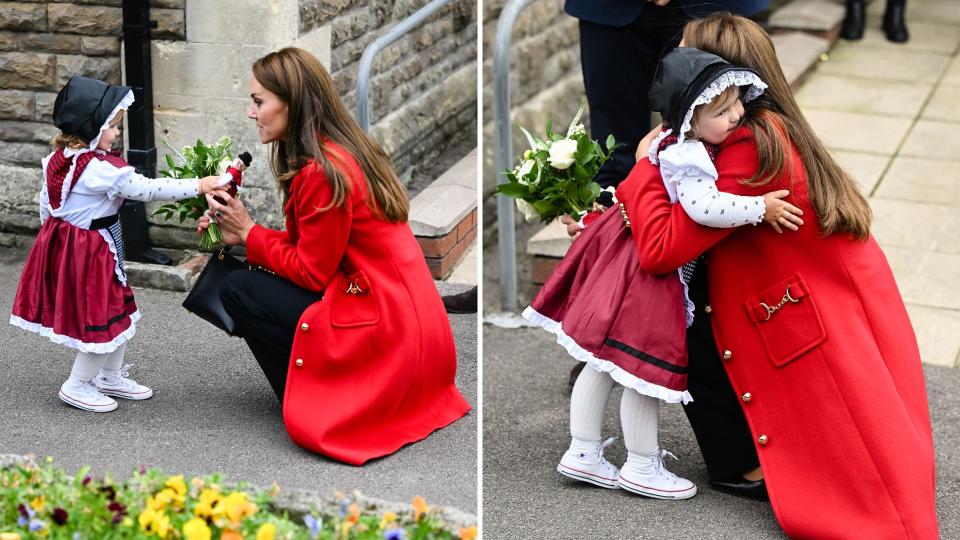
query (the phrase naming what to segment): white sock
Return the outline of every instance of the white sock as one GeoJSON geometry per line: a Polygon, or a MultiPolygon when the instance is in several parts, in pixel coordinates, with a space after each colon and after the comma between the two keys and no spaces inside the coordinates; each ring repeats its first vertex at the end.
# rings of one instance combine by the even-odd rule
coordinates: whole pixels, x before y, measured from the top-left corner
{"type": "Polygon", "coordinates": [[[75,358],[74,364],[71,371],[70,380],[77,381],[89,382],[96,376],[107,360],[110,354],[102,354],[82,352],[78,352],[75,358]]]}
{"type": "MultiPolygon", "coordinates": [[[[620,413],[625,445],[629,453],[648,457],[656,455],[659,451],[658,440],[658,422],[659,400],[642,394],[630,388],[625,388],[621,400],[620,413]]],[[[630,461],[628,453],[628,462],[630,461]]]]}
{"type": "Polygon", "coordinates": [[[578,377],[571,394],[570,417],[570,432],[574,440],[589,442],[595,445],[601,440],[602,421],[614,382],[609,375],[596,370],[586,364],[578,377]]]}
{"type": "Polygon", "coordinates": [[[119,346],[115,351],[109,354],[107,359],[101,369],[105,376],[111,376],[115,377],[122,366],[124,358],[126,343],[119,346]]]}

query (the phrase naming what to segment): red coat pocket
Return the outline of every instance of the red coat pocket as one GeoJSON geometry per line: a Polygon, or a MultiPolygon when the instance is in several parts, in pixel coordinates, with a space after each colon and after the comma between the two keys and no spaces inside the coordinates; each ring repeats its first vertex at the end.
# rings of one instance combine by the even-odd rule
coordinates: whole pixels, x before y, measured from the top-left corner
{"type": "Polygon", "coordinates": [[[765,289],[757,296],[749,299],[743,303],[749,318],[756,329],[767,352],[771,363],[778,367],[783,367],[819,345],[826,339],[826,333],[810,289],[799,273],[765,289]]]}
{"type": "Polygon", "coordinates": [[[331,326],[345,328],[374,325],[380,322],[380,314],[373,287],[362,270],[345,276],[341,274],[339,279],[335,280],[335,289],[330,292],[333,296],[331,308],[331,326]]]}

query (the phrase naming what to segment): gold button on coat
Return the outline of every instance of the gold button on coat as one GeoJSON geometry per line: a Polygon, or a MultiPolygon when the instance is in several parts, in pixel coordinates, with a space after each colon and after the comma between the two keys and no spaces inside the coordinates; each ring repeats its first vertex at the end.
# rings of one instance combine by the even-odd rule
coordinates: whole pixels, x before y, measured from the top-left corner
{"type": "Polygon", "coordinates": [[[742,395],[742,400],[747,403],[749,403],[751,401],[752,397],[751,393],[749,392],[747,392],[742,395]]]}
{"type": "Polygon", "coordinates": [[[309,325],[306,323],[302,323],[300,327],[302,331],[306,331],[309,330],[309,325]]]}
{"type": "Polygon", "coordinates": [[[302,367],[304,362],[303,363],[303,359],[296,359],[295,361],[295,365],[298,367],[302,367]]]}
{"type": "Polygon", "coordinates": [[[763,434],[761,434],[758,438],[758,443],[761,445],[765,445],[768,443],[768,439],[767,435],[763,434]]]}
{"type": "Polygon", "coordinates": [[[724,350],[722,355],[724,360],[730,360],[732,357],[732,352],[729,350],[724,350]]]}
{"type": "Polygon", "coordinates": [[[708,305],[707,304],[704,308],[704,312],[708,314],[712,313],[713,309],[712,306],[708,305]]]}

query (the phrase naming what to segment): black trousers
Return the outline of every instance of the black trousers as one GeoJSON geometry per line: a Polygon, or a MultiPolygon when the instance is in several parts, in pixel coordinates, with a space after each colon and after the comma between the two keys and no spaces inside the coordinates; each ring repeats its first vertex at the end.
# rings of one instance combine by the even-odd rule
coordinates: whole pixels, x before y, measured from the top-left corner
{"type": "Polygon", "coordinates": [[[298,321],[305,310],[312,304],[322,298],[322,294],[304,289],[288,281],[265,272],[246,270],[239,270],[230,274],[220,287],[220,297],[226,311],[236,322],[238,335],[244,339],[266,376],[278,399],[282,402],[291,351],[298,321]]]}
{"type": "Polygon", "coordinates": [[[618,145],[610,159],[601,168],[595,179],[604,188],[618,185],[628,174],[635,163],[635,152],[640,141],[650,130],[650,109],[648,93],[661,57],[677,46],[681,38],[682,28],[688,17],[682,8],[669,6],[661,7],[649,3],[635,21],[623,27],[606,26],[581,20],[579,25],[582,72],[590,113],[591,136],[603,145],[608,135],[613,134],[618,145]]]}
{"type": "Polygon", "coordinates": [[[690,297],[697,307],[694,323],[686,332],[689,360],[688,389],[694,400],[683,408],[693,429],[711,480],[741,474],[758,466],[759,462],[748,425],[737,397],[725,371],[715,343],[709,316],[703,309],[709,302],[706,274],[706,264],[702,259],[698,264],[689,287],[690,297]]]}

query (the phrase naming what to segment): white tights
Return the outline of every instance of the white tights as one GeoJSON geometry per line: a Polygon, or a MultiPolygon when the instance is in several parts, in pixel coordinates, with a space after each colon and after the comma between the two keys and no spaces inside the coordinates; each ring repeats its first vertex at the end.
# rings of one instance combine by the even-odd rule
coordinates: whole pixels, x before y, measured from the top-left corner
{"type": "MultiPolygon", "coordinates": [[[[587,365],[583,369],[574,386],[571,397],[570,431],[573,438],[584,441],[597,442],[601,441],[601,427],[604,414],[614,382],[610,375],[599,371],[587,365]]],[[[625,446],[630,453],[645,456],[652,456],[658,452],[658,421],[659,399],[643,395],[630,388],[624,388],[620,408],[620,414],[625,446]]]]}
{"type": "Polygon", "coordinates": [[[96,353],[78,352],[69,378],[88,382],[95,378],[101,369],[117,371],[122,365],[126,344],[124,343],[111,353],[104,353],[100,354],[96,353]]]}

